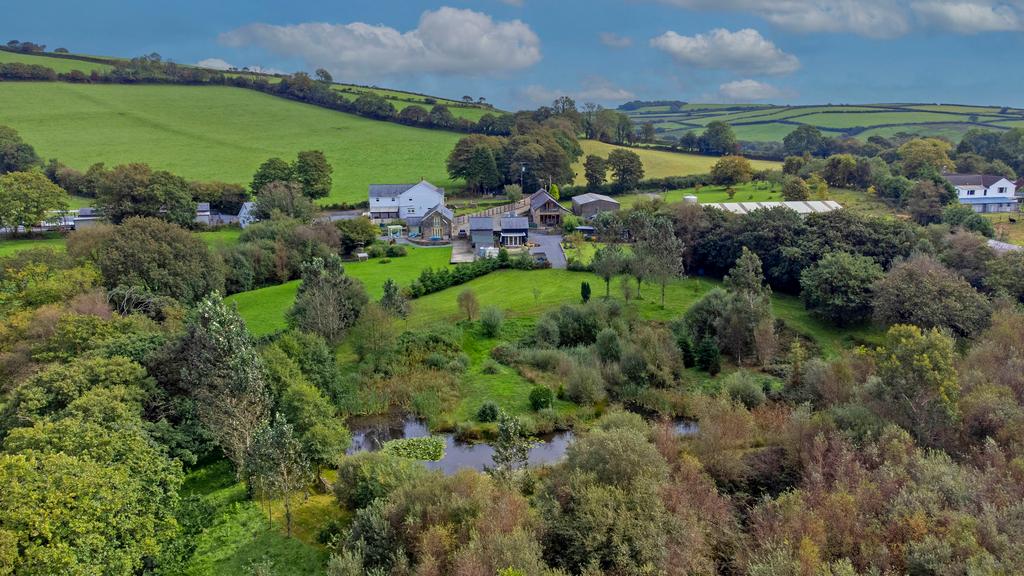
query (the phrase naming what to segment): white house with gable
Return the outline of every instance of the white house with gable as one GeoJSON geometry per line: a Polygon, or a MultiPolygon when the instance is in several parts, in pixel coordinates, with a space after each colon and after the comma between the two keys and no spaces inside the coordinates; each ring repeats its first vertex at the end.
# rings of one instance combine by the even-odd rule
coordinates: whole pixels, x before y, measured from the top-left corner
{"type": "Polygon", "coordinates": [[[1016,212],[1018,208],[1015,183],[1001,176],[976,174],[947,174],[946,178],[957,190],[959,203],[972,207],[977,212],[985,213],[1000,212],[1016,212]]]}
{"type": "Polygon", "coordinates": [[[408,226],[413,227],[417,226],[422,218],[432,209],[444,205],[444,190],[433,185],[425,180],[415,184],[374,184],[369,186],[369,210],[371,219],[376,223],[386,223],[400,220],[405,222],[408,226]]]}

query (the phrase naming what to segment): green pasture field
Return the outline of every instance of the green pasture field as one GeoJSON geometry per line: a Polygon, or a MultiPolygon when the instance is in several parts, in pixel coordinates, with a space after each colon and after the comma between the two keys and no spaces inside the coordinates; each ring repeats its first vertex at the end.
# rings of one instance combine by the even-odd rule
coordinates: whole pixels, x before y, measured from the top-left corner
{"type": "MultiPolygon", "coordinates": [[[[379,299],[383,292],[383,283],[391,278],[401,286],[408,286],[417,278],[422,270],[429,267],[438,269],[450,266],[451,247],[429,248],[407,247],[408,255],[404,257],[385,259],[373,259],[363,262],[351,262],[345,264],[346,273],[361,281],[372,299],[379,299]]],[[[300,281],[286,283],[228,296],[227,300],[236,304],[240,313],[246,321],[248,329],[256,336],[271,334],[286,327],[286,312],[293,305],[300,281]]]]}
{"type": "Polygon", "coordinates": [[[12,126],[45,158],[55,158],[81,171],[97,161],[109,165],[140,161],[191,179],[247,184],[260,164],[274,155],[291,160],[300,150],[323,150],[335,169],[333,191],[324,203],[365,201],[369,183],[416,182],[423,176],[438,186],[452,186],[445,169],[445,160],[461,134],[416,128],[372,120],[291,101],[245,89],[213,86],[127,85],[89,85],[62,83],[0,83],[0,124],[12,126]]]}
{"type": "Polygon", "coordinates": [[[928,136],[942,136],[958,142],[967,130],[976,126],[975,122],[988,123],[1009,128],[1024,118],[1024,110],[989,106],[925,104],[875,104],[853,105],[787,106],[768,105],[736,108],[730,105],[690,104],[673,113],[666,106],[652,107],[626,112],[638,123],[652,122],[661,132],[662,136],[677,138],[691,130],[698,130],[715,120],[730,123],[740,140],[759,142],[779,142],[800,124],[808,124],[836,133],[856,127],[866,127],[870,129],[856,135],[863,139],[875,134],[891,135],[901,131],[928,136]],[[763,124],[741,125],[746,122],[767,122],[763,124]],[[896,125],[876,128],[871,127],[891,124],[896,125]]]}
{"type": "MultiPolygon", "coordinates": [[[[687,154],[639,148],[626,148],[640,155],[645,171],[645,178],[658,178],[708,173],[719,158],[715,157],[687,154]]],[[[586,184],[582,163],[586,155],[593,154],[606,158],[610,152],[619,147],[614,145],[592,140],[583,140],[581,144],[585,154],[574,167],[576,174],[575,184],[586,184]]],[[[781,163],[752,160],[755,169],[780,168],[781,163]]]]}
{"type": "Polygon", "coordinates": [[[0,63],[18,63],[44,66],[53,70],[58,73],[67,73],[77,70],[87,74],[93,71],[103,72],[111,70],[113,66],[98,63],[66,58],[50,57],[43,55],[26,54],[4,50],[0,50],[0,63]]]}

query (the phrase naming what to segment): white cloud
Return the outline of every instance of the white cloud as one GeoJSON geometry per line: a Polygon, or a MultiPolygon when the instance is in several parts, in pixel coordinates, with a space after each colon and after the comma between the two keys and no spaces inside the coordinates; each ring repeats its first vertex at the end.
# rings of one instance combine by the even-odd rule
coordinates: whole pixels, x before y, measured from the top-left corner
{"type": "Polygon", "coordinates": [[[798,58],[781,50],[754,29],[745,29],[734,32],[719,28],[706,33],[693,36],[683,36],[671,30],[651,40],[652,46],[669,54],[679,63],[704,68],[725,69],[755,72],[763,74],[784,74],[796,71],[800,66],[798,58]]]}
{"type": "Polygon", "coordinates": [[[992,3],[972,1],[963,2],[959,1],[928,0],[911,3],[911,8],[920,20],[925,24],[963,34],[973,34],[985,32],[1015,31],[1024,29],[1024,6],[1019,5],[1015,7],[1004,3],[992,3]]]}
{"type": "Polygon", "coordinates": [[[792,92],[780,89],[776,87],[766,83],[750,79],[731,81],[720,85],[719,90],[719,95],[727,100],[735,102],[747,102],[790,98],[794,96],[792,92]]]}
{"type": "Polygon", "coordinates": [[[909,30],[908,18],[901,0],[655,0],[663,3],[696,10],[731,11],[752,13],[784,28],[802,32],[848,32],[873,37],[890,37],[902,35],[909,30]]]}
{"type": "Polygon", "coordinates": [[[579,88],[574,90],[554,89],[548,88],[541,85],[530,85],[520,91],[520,96],[534,105],[549,105],[557,98],[563,96],[570,96],[580,104],[587,102],[604,103],[619,103],[637,98],[634,93],[626,89],[614,85],[606,79],[601,77],[591,77],[584,80],[579,88]]]}
{"type": "Polygon", "coordinates": [[[632,37],[619,35],[611,32],[604,32],[599,35],[601,43],[608,47],[617,48],[627,48],[633,45],[632,37]]]}
{"type": "Polygon", "coordinates": [[[753,14],[786,29],[803,32],[851,33],[869,37],[888,38],[904,35],[914,27],[942,29],[959,34],[1024,30],[1024,0],[865,0],[649,0],[693,10],[742,12],[753,14]]]}
{"type": "Polygon", "coordinates": [[[540,40],[528,25],[519,20],[496,22],[489,15],[471,10],[443,7],[435,11],[424,11],[416,28],[404,33],[390,27],[357,22],[345,24],[309,23],[282,26],[266,24],[251,24],[220,35],[220,42],[231,47],[257,46],[277,55],[302,58],[310,68],[324,67],[336,75],[354,80],[403,74],[455,74],[478,75],[527,68],[541,60],[540,40]]]}
{"type": "Polygon", "coordinates": [[[228,70],[234,66],[222,59],[218,58],[208,58],[198,62],[196,66],[216,70],[228,70]]]}

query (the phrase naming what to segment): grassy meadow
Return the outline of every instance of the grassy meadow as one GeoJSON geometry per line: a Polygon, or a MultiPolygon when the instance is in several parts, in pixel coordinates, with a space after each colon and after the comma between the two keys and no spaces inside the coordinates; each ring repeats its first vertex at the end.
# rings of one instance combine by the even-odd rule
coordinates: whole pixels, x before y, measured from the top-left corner
{"type": "Polygon", "coordinates": [[[274,155],[290,160],[301,150],[322,149],[334,167],[332,194],[324,203],[364,201],[369,183],[393,183],[417,181],[423,176],[438,186],[451,186],[444,164],[448,154],[461,135],[456,133],[407,127],[358,117],[238,88],[207,86],[197,87],[161,85],[90,85],[59,83],[0,83],[0,124],[13,127],[45,158],[55,158],[82,171],[97,161],[111,165],[140,161],[191,179],[247,184],[260,164],[274,155]]]}
{"type": "MultiPolygon", "coordinates": [[[[546,310],[565,304],[579,303],[580,282],[590,282],[595,298],[605,294],[605,283],[593,273],[549,269],[533,271],[502,270],[461,285],[414,300],[408,326],[454,322],[462,318],[456,299],[459,293],[469,288],[475,292],[482,307],[492,305],[501,307],[509,318],[536,318],[546,310]]],[[[228,300],[236,303],[251,332],[257,335],[266,335],[286,328],[285,315],[293,303],[298,286],[298,281],[230,296],[228,300]]],[[[872,337],[873,330],[838,331],[812,318],[797,297],[777,294],[773,297],[776,313],[795,329],[816,342],[826,353],[835,353],[844,347],[872,337]]],[[[719,282],[709,279],[690,277],[671,282],[667,287],[665,307],[660,306],[660,287],[646,284],[643,290],[644,299],[635,302],[639,313],[644,318],[665,321],[677,319],[696,301],[719,282]]],[[[351,264],[345,268],[349,273],[363,281],[372,297],[379,297],[381,287],[367,278],[384,281],[385,275],[367,275],[364,269],[351,264]]],[[[418,275],[419,268],[409,266],[404,282],[398,275],[391,276],[401,285],[406,285],[418,275]]],[[[612,287],[612,297],[620,297],[617,280],[612,287]]],[[[361,266],[375,266],[372,261],[361,266]]]]}
{"type": "MultiPolygon", "coordinates": [[[[718,161],[717,157],[678,153],[640,148],[627,148],[640,156],[644,165],[645,179],[708,173],[713,165],[718,161]]],[[[583,166],[584,157],[591,154],[606,157],[610,152],[619,147],[614,145],[592,140],[582,140],[581,144],[585,154],[573,168],[576,173],[575,184],[579,185],[586,184],[583,166]]],[[[754,160],[752,163],[755,169],[780,168],[782,164],[775,162],[754,160]]]]}

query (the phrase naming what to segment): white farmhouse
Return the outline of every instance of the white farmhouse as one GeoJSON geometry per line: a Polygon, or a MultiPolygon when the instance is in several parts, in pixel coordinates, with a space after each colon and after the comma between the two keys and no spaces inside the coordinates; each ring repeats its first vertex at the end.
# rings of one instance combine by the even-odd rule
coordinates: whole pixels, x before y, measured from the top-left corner
{"type": "Polygon", "coordinates": [[[416,184],[381,185],[375,184],[369,186],[369,208],[371,219],[376,223],[386,223],[401,220],[411,227],[417,226],[422,218],[432,209],[444,205],[444,190],[423,180],[416,184]]]}
{"type": "Polygon", "coordinates": [[[959,202],[972,207],[977,212],[985,213],[996,212],[1016,212],[1018,208],[1015,183],[1003,177],[995,175],[967,174],[947,174],[946,178],[957,190],[959,202]]]}

